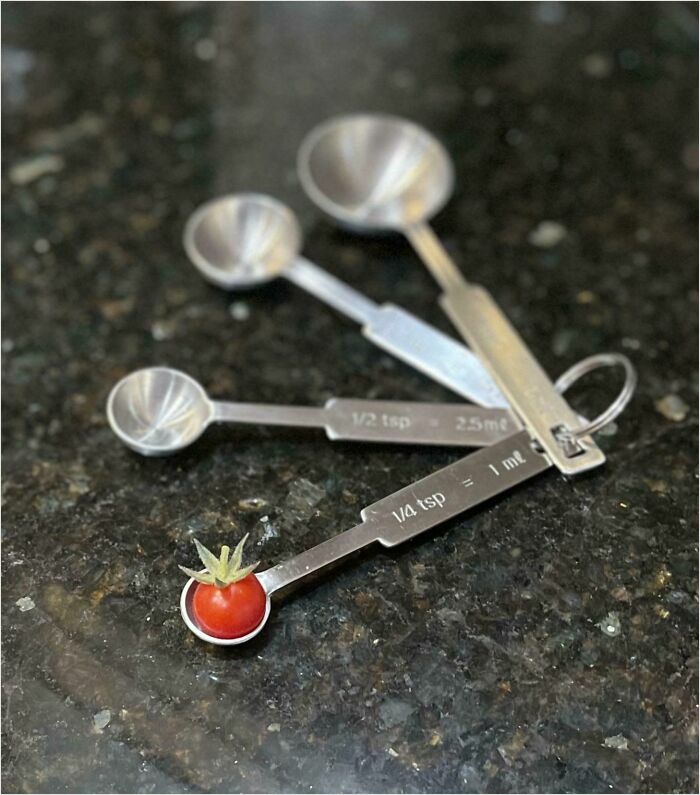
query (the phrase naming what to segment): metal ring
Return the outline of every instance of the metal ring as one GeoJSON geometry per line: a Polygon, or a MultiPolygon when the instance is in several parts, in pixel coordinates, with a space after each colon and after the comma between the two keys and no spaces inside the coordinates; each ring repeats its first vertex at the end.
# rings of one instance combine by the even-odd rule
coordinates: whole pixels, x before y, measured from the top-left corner
{"type": "Polygon", "coordinates": [[[602,367],[622,366],[625,371],[625,382],[621,391],[609,407],[594,419],[581,428],[570,431],[570,435],[575,439],[592,434],[600,430],[615,419],[625,408],[631,400],[638,382],[637,372],[629,359],[621,353],[605,353],[593,355],[582,360],[574,365],[561,375],[554,384],[555,388],[560,394],[564,394],[571,386],[584,375],[602,367]]]}

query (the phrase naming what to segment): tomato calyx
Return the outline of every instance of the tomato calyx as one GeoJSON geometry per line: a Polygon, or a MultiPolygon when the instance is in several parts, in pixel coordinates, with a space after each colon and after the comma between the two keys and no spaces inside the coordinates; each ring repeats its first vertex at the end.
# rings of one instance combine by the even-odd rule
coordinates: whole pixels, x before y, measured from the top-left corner
{"type": "Polygon", "coordinates": [[[245,578],[256,569],[260,562],[244,567],[241,566],[244,545],[248,538],[248,533],[236,546],[232,554],[228,545],[222,546],[220,554],[218,558],[196,539],[194,541],[199,556],[205,567],[206,572],[198,572],[182,566],[178,566],[186,575],[203,584],[212,585],[222,589],[245,578]]]}

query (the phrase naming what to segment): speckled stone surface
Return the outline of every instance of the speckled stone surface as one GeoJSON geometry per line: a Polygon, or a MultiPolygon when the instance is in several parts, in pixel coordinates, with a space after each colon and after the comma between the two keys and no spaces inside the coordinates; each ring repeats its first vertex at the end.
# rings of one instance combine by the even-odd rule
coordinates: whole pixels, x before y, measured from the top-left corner
{"type": "MultiPolygon", "coordinates": [[[[696,792],[697,562],[696,20],[693,5],[645,4],[39,4],[3,3],[3,96],[3,500],[3,790],[9,792],[696,792]],[[354,237],[323,220],[300,192],[294,154],[306,130],[332,114],[364,108],[410,116],[439,134],[456,160],[457,191],[435,227],[471,279],[487,284],[552,376],[594,351],[625,350],[640,370],[640,391],[624,417],[599,440],[610,459],[604,468],[570,481],[553,472],[390,553],[375,548],[276,603],[268,627],[252,644],[232,651],[210,648],[191,637],[179,618],[180,564],[194,565],[193,535],[212,547],[250,532],[255,556],[271,564],[356,523],[361,507],[459,457],[459,451],[330,443],[320,432],[229,427],[212,429],[193,448],[171,459],[145,460],[122,448],[107,426],[103,405],[112,383],[134,368],[161,363],[188,370],[216,397],[320,405],[331,395],[438,401],[454,399],[447,391],[370,346],[351,323],[284,283],[230,296],[202,282],[179,244],[184,220],[199,202],[232,189],[269,192],[294,206],[306,230],[306,254],[378,301],[393,300],[449,332],[436,303],[437,288],[402,239],[354,237]]],[[[610,400],[618,382],[592,377],[571,398],[590,414],[610,400]]]]}

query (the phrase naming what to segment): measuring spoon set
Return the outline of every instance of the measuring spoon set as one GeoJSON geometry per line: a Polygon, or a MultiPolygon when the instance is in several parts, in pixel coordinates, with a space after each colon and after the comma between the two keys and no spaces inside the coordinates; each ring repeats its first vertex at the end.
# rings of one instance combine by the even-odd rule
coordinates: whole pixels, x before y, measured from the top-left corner
{"type": "Polygon", "coordinates": [[[271,611],[270,594],[375,541],[390,548],[554,466],[568,476],[600,466],[606,458],[591,436],[623,411],[636,388],[636,371],[622,354],[597,354],[579,362],[553,383],[488,292],[465,279],[427,223],[447,202],[454,184],[454,170],[446,150],[428,131],[404,119],[382,115],[353,115],[334,119],[312,130],[300,147],[297,166],[301,184],[312,201],[331,218],[356,231],[384,230],[404,233],[441,288],[439,304],[471,350],[392,303],[379,305],[301,256],[302,234],[292,211],[271,197],[251,193],[230,195],[205,203],[188,219],[183,242],[190,260],[208,281],[226,289],[250,288],[282,276],[362,325],[362,334],[374,344],[473,403],[442,404],[333,398],[320,407],[290,406],[224,402],[210,399],[202,386],[187,374],[163,366],[134,371],[114,386],[108,399],[107,416],[114,433],[131,449],[148,456],[168,455],[193,444],[212,422],[250,423],[324,429],[329,439],[484,448],[361,510],[361,523],[278,565],[254,574],[266,593],[266,612],[259,626],[243,637],[224,639],[210,635],[197,624],[192,608],[195,579],[187,581],[179,601],[184,622],[200,639],[223,646],[244,643],[262,631],[271,611]],[[607,410],[590,423],[573,410],[562,395],[578,378],[594,369],[618,365],[626,371],[623,389],[607,410]]]}

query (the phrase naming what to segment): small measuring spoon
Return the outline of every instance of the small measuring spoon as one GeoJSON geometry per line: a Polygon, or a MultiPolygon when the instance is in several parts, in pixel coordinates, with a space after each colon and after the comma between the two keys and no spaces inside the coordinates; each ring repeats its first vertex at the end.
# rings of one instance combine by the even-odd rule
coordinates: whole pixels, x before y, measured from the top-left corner
{"type": "MultiPolygon", "coordinates": [[[[220,639],[206,633],[197,624],[191,608],[195,580],[191,577],[183,588],[180,601],[181,614],[186,625],[200,639],[219,645],[236,645],[250,640],[262,630],[270,615],[270,595],[298,580],[374,542],[378,542],[385,547],[393,547],[531,478],[549,468],[552,464],[547,455],[540,452],[527,431],[519,431],[428,476],[363,509],[361,513],[361,523],[275,566],[255,574],[267,594],[266,610],[259,626],[246,636],[233,639],[220,639]]],[[[587,431],[598,430],[618,416],[630,401],[636,385],[636,372],[627,358],[620,354],[598,354],[578,363],[558,379],[557,384],[564,390],[586,373],[603,366],[623,366],[626,376],[624,386],[619,395],[602,414],[588,424],[587,431]]]]}
{"type": "Polygon", "coordinates": [[[113,431],[128,447],[146,456],[168,455],[192,444],[212,422],[230,422],[323,428],[329,439],[477,447],[488,445],[513,433],[517,427],[508,411],[461,404],[435,404],[412,402],[363,400],[332,398],[321,408],[212,401],[199,383],[183,372],[166,367],[153,367],[136,371],[126,376],[113,387],[107,402],[107,417],[113,431]]]}
{"type": "Polygon", "coordinates": [[[400,308],[391,304],[378,305],[298,254],[302,240],[301,230],[293,213],[284,205],[270,197],[258,194],[232,194],[208,202],[195,211],[186,224],[183,241],[185,249],[194,266],[211,282],[226,289],[249,288],[282,276],[362,325],[362,334],[378,346],[462,396],[482,406],[510,408],[488,371],[467,348],[400,308]]]}
{"type": "Polygon", "coordinates": [[[575,446],[561,441],[581,426],[575,413],[554,389],[553,384],[486,289],[466,281],[427,222],[443,207],[452,192],[455,173],[447,151],[428,131],[407,120],[391,116],[367,114],[336,117],[312,130],[302,143],[297,157],[300,182],[311,199],[330,216],[357,229],[402,231],[444,291],[439,302],[465,340],[484,363],[513,408],[562,472],[572,474],[599,466],[606,459],[590,435],[578,438],[575,446]]]}
{"type": "Polygon", "coordinates": [[[236,645],[250,640],[261,631],[270,615],[270,595],[313,572],[374,542],[378,542],[385,547],[393,547],[547,469],[550,465],[546,456],[532,450],[530,435],[525,431],[521,431],[430,475],[363,509],[361,513],[361,523],[276,566],[255,574],[267,595],[266,611],[260,625],[246,636],[232,639],[220,639],[206,633],[197,624],[191,606],[195,581],[192,577],[185,585],[180,598],[181,614],[188,628],[201,639],[219,645],[236,645]]]}

